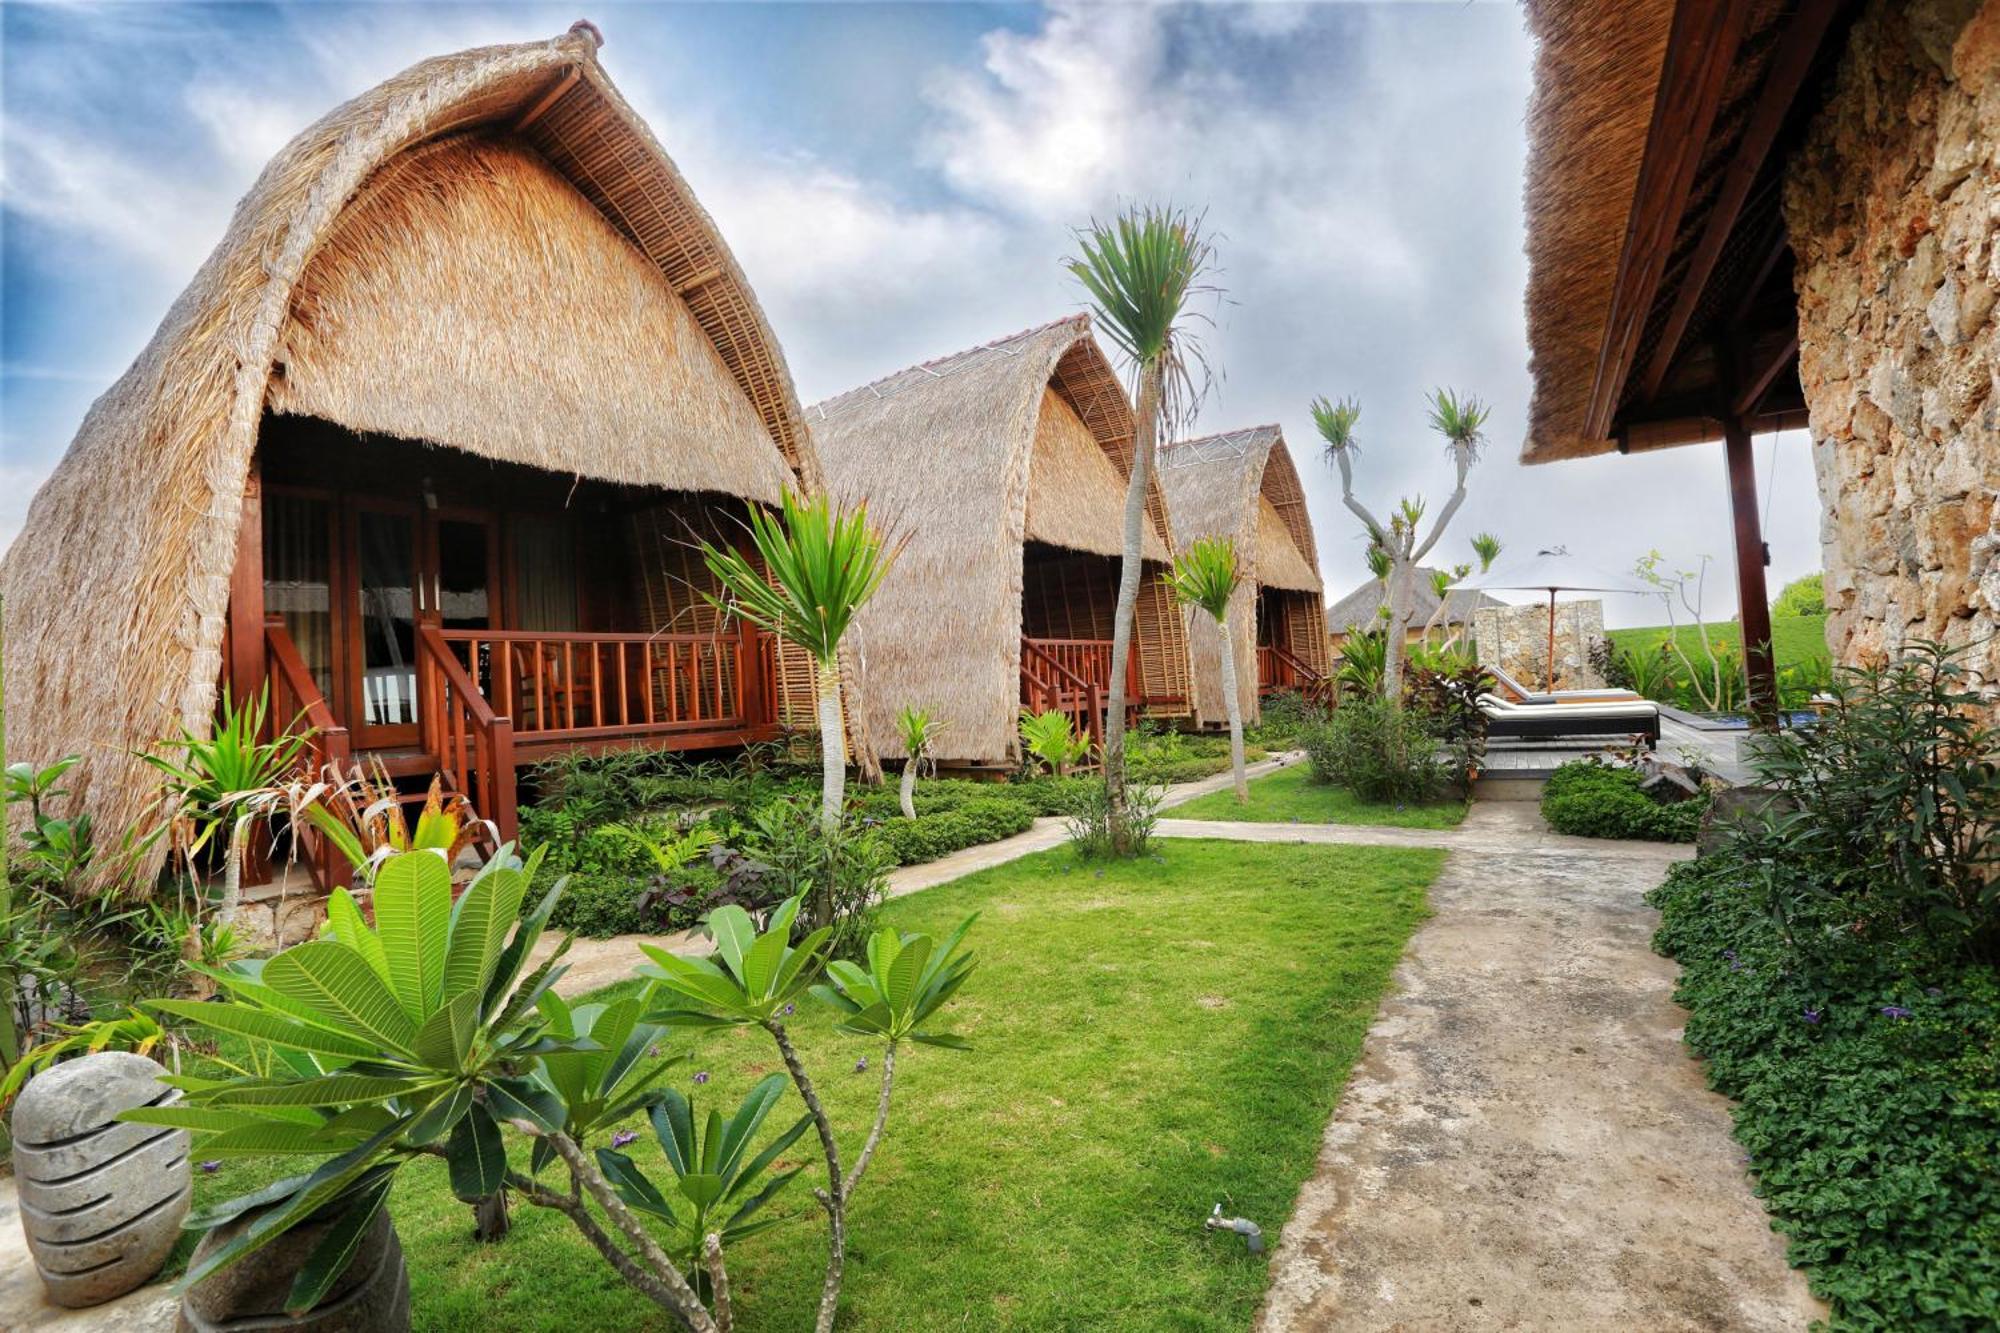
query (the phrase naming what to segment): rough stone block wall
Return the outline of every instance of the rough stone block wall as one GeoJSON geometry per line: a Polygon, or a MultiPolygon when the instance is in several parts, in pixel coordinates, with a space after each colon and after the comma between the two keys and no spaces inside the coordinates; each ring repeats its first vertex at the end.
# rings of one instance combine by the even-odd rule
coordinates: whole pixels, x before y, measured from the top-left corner
{"type": "MultiPolygon", "coordinates": [[[[1545,601],[1539,604],[1480,608],[1474,613],[1473,634],[1481,663],[1497,667],[1529,689],[1540,690],[1548,678],[1549,640],[1549,611],[1545,601]]],[[[1593,599],[1557,603],[1554,689],[1599,689],[1606,683],[1591,665],[1591,644],[1604,638],[1602,601],[1593,599]]]]}
{"type": "Polygon", "coordinates": [[[2000,486],[1995,304],[2000,284],[2000,0],[1871,0],[1855,23],[1833,89],[1789,167],[1784,208],[1797,266],[1802,371],[1820,492],[1829,642],[1838,659],[1853,664],[1879,662],[1909,640],[1985,641],[1968,659],[1991,682],[2000,681],[2000,538],[1995,502],[2000,486]]]}

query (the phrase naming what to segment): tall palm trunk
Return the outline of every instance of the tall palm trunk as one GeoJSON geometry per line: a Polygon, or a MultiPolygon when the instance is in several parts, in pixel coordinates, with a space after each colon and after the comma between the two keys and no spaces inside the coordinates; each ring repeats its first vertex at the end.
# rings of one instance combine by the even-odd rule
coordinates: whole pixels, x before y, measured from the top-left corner
{"type": "Polygon", "coordinates": [[[1142,574],[1144,525],[1156,440],[1163,371],[1158,359],[1141,364],[1135,421],[1134,454],[1125,503],[1121,575],[1115,613],[1112,663],[1107,694],[1103,761],[1108,789],[1114,851],[1121,855],[1130,852],[1125,750],[1126,714],[1125,680],[1142,574]]]}
{"type": "Polygon", "coordinates": [[[919,756],[912,754],[906,760],[902,774],[899,793],[901,810],[905,818],[914,820],[917,816],[914,804],[914,794],[920,761],[919,756]]]}
{"type": "Polygon", "coordinates": [[[846,766],[846,753],[841,694],[841,665],[837,656],[819,663],[817,675],[817,713],[822,749],[822,803],[821,822],[823,833],[830,836],[838,831],[843,807],[846,766]]]}
{"type": "Polygon", "coordinates": [[[1382,696],[1391,703],[1398,703],[1402,696],[1402,680],[1409,616],[1408,608],[1410,587],[1413,576],[1413,562],[1406,556],[1394,555],[1387,593],[1390,614],[1385,634],[1382,696]]]}
{"type": "Polygon", "coordinates": [[[1248,794],[1245,764],[1241,702],[1239,692],[1233,637],[1227,616],[1217,621],[1221,642],[1221,680],[1226,703],[1230,737],[1231,757],[1235,796],[1238,804],[1248,804],[1248,794]]]}

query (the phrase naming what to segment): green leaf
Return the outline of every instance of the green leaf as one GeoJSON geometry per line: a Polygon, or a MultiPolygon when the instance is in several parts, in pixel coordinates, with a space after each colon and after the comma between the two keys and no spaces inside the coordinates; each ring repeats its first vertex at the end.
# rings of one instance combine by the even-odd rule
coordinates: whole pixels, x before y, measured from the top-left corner
{"type": "Polygon", "coordinates": [[[919,935],[907,941],[888,968],[886,983],[883,987],[883,997],[893,1012],[905,1014],[909,1012],[930,955],[932,941],[928,937],[919,935]]]}
{"type": "Polygon", "coordinates": [[[508,930],[514,925],[528,882],[519,870],[511,867],[490,868],[475,879],[451,911],[449,945],[445,956],[442,995],[446,1002],[467,991],[482,992],[498,959],[508,930]]]}
{"type": "Polygon", "coordinates": [[[378,1055],[380,1046],[293,1020],[273,1012],[238,1003],[171,1000],[146,1001],[145,1008],[220,1032],[290,1049],[334,1056],[361,1058],[378,1055]]]}
{"type": "Polygon", "coordinates": [[[487,1111],[495,1118],[505,1121],[522,1120],[534,1125],[544,1133],[559,1133],[566,1124],[565,1108],[561,1099],[548,1089],[525,1079],[495,1079],[485,1085],[487,1111]]]}
{"type": "Polygon", "coordinates": [[[683,1094],[674,1089],[665,1089],[661,1103],[650,1112],[649,1119],[670,1165],[677,1175],[684,1175],[694,1167],[694,1140],[691,1105],[683,1094]]]}
{"type": "Polygon", "coordinates": [[[738,978],[744,977],[743,960],[748,950],[753,947],[756,936],[754,923],[742,908],[733,904],[727,904],[710,913],[707,924],[717,946],[717,951],[738,978]]]}
{"type": "MultiPolygon", "coordinates": [[[[745,1166],[731,1185],[730,1194],[732,1198],[750,1183],[754,1181],[775,1161],[796,1142],[812,1123],[811,1115],[802,1115],[793,1125],[764,1148],[757,1157],[745,1166]]],[[[739,1211],[737,1218],[744,1216],[744,1212],[739,1211]]]]}
{"type": "Polygon", "coordinates": [[[357,904],[346,888],[336,888],[327,903],[328,924],[337,940],[361,953],[386,986],[390,981],[388,963],[379,938],[367,925],[357,904]]]}
{"type": "Polygon", "coordinates": [[[698,1209],[705,1210],[720,1199],[724,1191],[724,1183],[719,1176],[711,1172],[699,1172],[678,1177],[678,1187],[683,1195],[698,1209]]]}
{"type": "Polygon", "coordinates": [[[304,1173],[282,1178],[243,1195],[202,1208],[191,1210],[181,1223],[183,1230],[206,1231],[253,1209],[264,1207],[290,1195],[306,1184],[311,1175],[304,1173]]]}
{"type": "Polygon", "coordinates": [[[754,1087],[724,1127],[714,1169],[727,1182],[732,1178],[759,1126],[782,1095],[788,1082],[786,1074],[773,1073],[762,1080],[754,1087]]]}
{"type": "Polygon", "coordinates": [[[263,968],[262,979],[273,991],[307,1006],[348,1031],[361,1033],[387,1048],[409,1055],[415,1031],[415,1023],[361,955],[348,946],[333,941],[317,940],[300,944],[270,959],[263,968]]]}
{"type": "Polygon", "coordinates": [[[935,1034],[920,1032],[912,1032],[908,1034],[909,1040],[919,1043],[950,1049],[965,1051],[973,1049],[970,1043],[964,1039],[950,1034],[935,1034]]]}
{"type": "Polygon", "coordinates": [[[670,1205],[655,1186],[640,1171],[626,1154],[607,1148],[599,1148],[595,1155],[604,1176],[623,1201],[634,1208],[660,1218],[671,1224],[677,1224],[677,1219],[670,1205]]]}
{"type": "Polygon", "coordinates": [[[113,1118],[121,1122],[149,1124],[186,1129],[201,1133],[219,1133],[246,1125],[268,1123],[268,1118],[251,1111],[177,1103],[172,1105],[135,1107],[122,1112],[113,1118]]]}
{"type": "Polygon", "coordinates": [[[453,1129],[473,1102],[473,1089],[471,1083],[458,1083],[438,1097],[415,1118],[409,1130],[407,1140],[411,1145],[420,1146],[431,1144],[453,1129]]]}
{"type": "Polygon", "coordinates": [[[414,1052],[422,1063],[434,1069],[459,1072],[477,1031],[478,1017],[476,1008],[482,994],[475,989],[461,991],[425,1020],[413,1041],[414,1052]]]}
{"type": "Polygon", "coordinates": [[[394,1177],[393,1168],[381,1169],[378,1177],[368,1180],[355,1191],[350,1202],[307,1257],[298,1270],[285,1305],[287,1314],[299,1317],[316,1307],[336,1281],[344,1274],[377,1215],[384,1206],[394,1177]]]}
{"type": "Polygon", "coordinates": [[[751,997],[761,999],[771,995],[771,985],[788,950],[788,938],[786,932],[770,931],[758,937],[744,956],[742,966],[743,986],[751,997]]]}
{"type": "Polygon", "coordinates": [[[442,857],[426,850],[392,856],[383,862],[375,878],[373,901],[377,932],[388,964],[390,988],[413,1023],[427,1018],[440,1004],[452,906],[450,869],[442,857]]]}
{"type": "Polygon", "coordinates": [[[476,1202],[497,1192],[505,1181],[506,1160],[503,1141],[499,1128],[484,1108],[475,1103],[454,1127],[446,1148],[448,1172],[454,1195],[465,1202],[476,1202]]]}
{"type": "Polygon", "coordinates": [[[243,1082],[218,1091],[209,1098],[212,1106],[324,1107],[386,1100],[394,1097],[414,1094],[437,1085],[441,1080],[421,1075],[372,1075],[341,1071],[315,1078],[269,1082],[243,1082]]]}
{"type": "MultiPolygon", "coordinates": [[[[779,1174],[771,1178],[764,1188],[744,1202],[726,1221],[725,1230],[739,1227],[752,1215],[760,1209],[805,1168],[799,1167],[779,1174]]],[[[745,1180],[756,1178],[751,1174],[746,1174],[745,1180]]]]}

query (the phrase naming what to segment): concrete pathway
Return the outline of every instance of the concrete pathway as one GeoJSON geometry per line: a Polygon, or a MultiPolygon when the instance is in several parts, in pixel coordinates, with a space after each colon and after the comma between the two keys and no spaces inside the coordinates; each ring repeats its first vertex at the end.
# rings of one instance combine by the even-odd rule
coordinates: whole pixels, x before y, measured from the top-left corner
{"type": "MultiPolygon", "coordinates": [[[[1435,915],[1415,934],[1324,1138],[1319,1162],[1278,1242],[1259,1330],[1801,1329],[1825,1314],[1785,1259],[1731,1137],[1728,1101],[1710,1091],[1679,1039],[1686,1014],[1670,1001],[1676,966],[1649,949],[1657,917],[1640,899],[1684,850],[1653,844],[1591,842],[1547,833],[1532,805],[1487,804],[1435,844],[1454,850],[1430,895],[1435,915]]],[[[1384,841],[1385,830],[1312,829],[1309,841],[1384,841]]]]}

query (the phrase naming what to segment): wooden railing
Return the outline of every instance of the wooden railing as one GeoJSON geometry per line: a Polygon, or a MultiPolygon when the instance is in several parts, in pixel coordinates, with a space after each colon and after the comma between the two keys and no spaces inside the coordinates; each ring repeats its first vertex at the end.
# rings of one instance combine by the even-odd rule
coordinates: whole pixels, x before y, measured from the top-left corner
{"type": "MultiPolygon", "coordinates": [[[[266,617],[264,630],[265,676],[269,690],[268,724],[273,728],[297,728],[306,732],[305,767],[315,780],[331,768],[344,773],[353,755],[349,730],[340,725],[280,616],[266,617]]],[[[333,867],[324,838],[314,830],[294,827],[292,834],[313,878],[323,888],[331,888],[333,867]]],[[[260,883],[268,879],[259,850],[259,865],[250,872],[249,882],[260,883]]]]}
{"type": "Polygon", "coordinates": [[[1259,693],[1267,693],[1283,690],[1308,690],[1321,675],[1287,649],[1278,645],[1259,645],[1257,651],[1259,693]]]}
{"type": "Polygon", "coordinates": [[[473,809],[493,823],[501,843],[514,841],[518,834],[513,721],[497,712],[454,651],[443,629],[422,623],[417,627],[418,707],[425,749],[433,756],[447,783],[470,799],[473,809]]]}
{"type": "Polygon", "coordinates": [[[692,732],[745,730],[769,721],[776,692],[776,655],[769,640],[743,622],[724,634],[564,633],[482,630],[436,631],[471,684],[498,711],[511,717],[516,736],[525,741],[587,741],[612,735],[634,737],[692,732]]]}
{"type": "MultiPolygon", "coordinates": [[[[1044,645],[1052,641],[1023,639],[1020,667],[1022,706],[1035,713],[1054,711],[1068,715],[1075,733],[1090,738],[1093,754],[1102,746],[1105,684],[1077,672],[1044,645]]],[[[1104,663],[1108,668],[1110,644],[1105,643],[1104,663]]],[[[1082,641],[1054,641],[1073,643],[1082,641]]]]}

